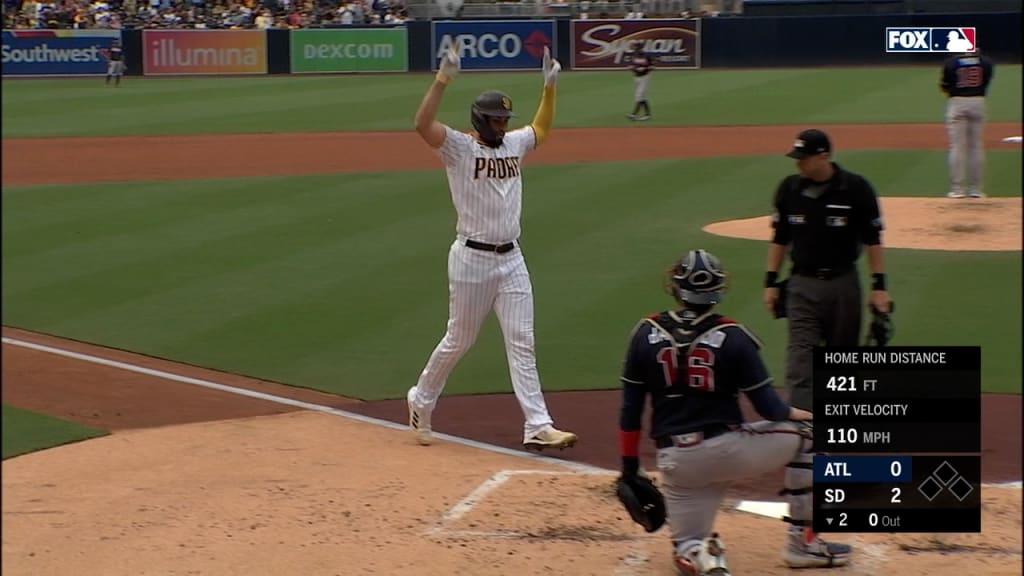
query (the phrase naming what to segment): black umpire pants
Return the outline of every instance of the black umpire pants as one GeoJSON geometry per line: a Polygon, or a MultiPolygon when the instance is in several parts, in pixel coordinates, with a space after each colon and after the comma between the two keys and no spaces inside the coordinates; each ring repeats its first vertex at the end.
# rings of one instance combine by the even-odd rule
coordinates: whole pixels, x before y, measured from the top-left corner
{"type": "Polygon", "coordinates": [[[860,279],[856,266],[833,277],[795,274],[789,278],[786,306],[788,321],[788,340],[786,364],[786,380],[791,405],[813,412],[813,347],[818,346],[858,346],[862,317],[862,305],[860,279]]]}

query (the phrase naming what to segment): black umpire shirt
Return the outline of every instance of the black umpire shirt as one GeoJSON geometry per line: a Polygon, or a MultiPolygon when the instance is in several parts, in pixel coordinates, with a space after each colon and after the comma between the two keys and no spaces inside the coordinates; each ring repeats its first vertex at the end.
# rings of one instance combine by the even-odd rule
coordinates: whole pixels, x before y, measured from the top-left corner
{"type": "Polygon", "coordinates": [[[839,270],[852,268],[859,257],[862,245],[880,245],[880,232],[883,228],[876,194],[870,183],[860,175],[843,170],[838,164],[832,163],[835,173],[829,181],[818,182],[796,175],[789,176],[780,183],[775,196],[775,211],[772,217],[772,225],[774,229],[773,243],[790,246],[794,274],[812,274],[821,269],[839,270]]]}

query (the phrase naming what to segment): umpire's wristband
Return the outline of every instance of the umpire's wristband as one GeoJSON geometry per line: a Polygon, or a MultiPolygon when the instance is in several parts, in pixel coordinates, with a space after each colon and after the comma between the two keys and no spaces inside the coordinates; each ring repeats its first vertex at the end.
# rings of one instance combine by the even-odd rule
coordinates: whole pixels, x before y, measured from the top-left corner
{"type": "Polygon", "coordinates": [[[872,284],[871,289],[874,291],[886,291],[886,277],[885,273],[873,273],[872,276],[872,284]]]}
{"type": "Polygon", "coordinates": [[[765,282],[764,284],[766,288],[771,288],[776,287],[777,282],[778,278],[778,272],[774,271],[769,271],[765,273],[765,282]]]}

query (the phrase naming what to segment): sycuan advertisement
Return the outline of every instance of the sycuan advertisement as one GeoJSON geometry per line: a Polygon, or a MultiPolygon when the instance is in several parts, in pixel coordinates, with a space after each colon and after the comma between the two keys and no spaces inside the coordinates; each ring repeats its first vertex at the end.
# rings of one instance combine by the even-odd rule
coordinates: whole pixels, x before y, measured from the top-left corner
{"type": "Polygon", "coordinates": [[[363,29],[328,29],[294,30],[290,32],[290,56],[292,73],[331,72],[403,72],[408,70],[408,54],[407,29],[400,28],[363,29]]]}
{"type": "Polygon", "coordinates": [[[656,68],[700,68],[700,19],[677,19],[653,20],[575,20],[571,22],[572,38],[572,68],[577,69],[620,69],[629,65],[628,55],[639,45],[653,61],[656,68]]]}
{"type": "Polygon", "coordinates": [[[266,33],[260,30],[152,30],[143,30],[143,66],[145,75],[265,74],[267,69],[266,33]]]}
{"type": "Polygon", "coordinates": [[[2,30],[2,76],[27,76],[104,75],[107,69],[106,54],[113,40],[121,38],[120,30],[41,30],[2,30]]]}

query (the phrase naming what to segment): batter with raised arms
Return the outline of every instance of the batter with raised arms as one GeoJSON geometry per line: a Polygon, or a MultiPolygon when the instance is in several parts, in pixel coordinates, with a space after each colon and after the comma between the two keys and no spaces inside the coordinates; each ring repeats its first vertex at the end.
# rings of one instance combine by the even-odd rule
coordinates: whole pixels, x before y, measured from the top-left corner
{"type": "Polygon", "coordinates": [[[525,419],[523,444],[527,449],[562,448],[573,446],[578,436],[555,428],[543,395],[535,358],[533,288],[519,241],[522,194],[521,159],[547,138],[554,114],[557,77],[561,67],[545,47],[542,69],[544,84],[540,105],[530,126],[508,131],[508,122],[514,116],[511,97],[499,91],[485,91],[476,98],[471,109],[472,132],[462,133],[435,120],[444,90],[460,70],[460,56],[452,49],[441,58],[439,70],[415,114],[416,131],[444,162],[452,200],[457,213],[456,236],[448,254],[449,310],[446,332],[433,351],[415,386],[407,392],[410,427],[421,445],[432,443],[431,414],[453,368],[475,342],[483,321],[493,309],[503,334],[512,385],[525,419]]]}

